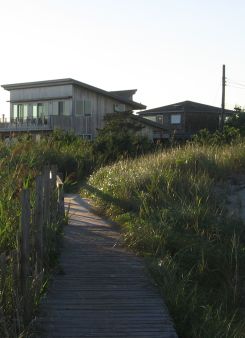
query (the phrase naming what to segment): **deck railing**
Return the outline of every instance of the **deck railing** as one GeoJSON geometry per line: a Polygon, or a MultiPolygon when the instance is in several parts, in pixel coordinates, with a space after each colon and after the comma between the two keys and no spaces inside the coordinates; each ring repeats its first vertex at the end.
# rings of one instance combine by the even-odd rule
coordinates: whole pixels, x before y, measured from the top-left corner
{"type": "Polygon", "coordinates": [[[13,131],[25,131],[44,130],[50,130],[52,129],[51,125],[50,120],[49,118],[41,119],[43,118],[34,118],[32,119],[13,119],[12,118],[10,122],[1,122],[0,125],[0,131],[4,132],[4,131],[8,132],[13,131]]]}
{"type": "Polygon", "coordinates": [[[91,116],[63,116],[51,115],[44,118],[37,118],[17,119],[13,119],[9,122],[0,122],[0,132],[7,132],[5,133],[14,132],[22,132],[43,131],[47,131],[51,130],[58,129],[75,132],[75,134],[92,134],[92,124],[93,124],[91,116]]]}

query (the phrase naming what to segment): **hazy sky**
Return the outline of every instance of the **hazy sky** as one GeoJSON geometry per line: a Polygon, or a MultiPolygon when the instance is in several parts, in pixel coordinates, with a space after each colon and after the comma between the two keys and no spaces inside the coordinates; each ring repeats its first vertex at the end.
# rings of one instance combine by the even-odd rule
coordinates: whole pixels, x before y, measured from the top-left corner
{"type": "MultiPolygon", "coordinates": [[[[203,103],[220,106],[221,100],[221,78],[222,64],[226,64],[227,80],[237,83],[226,87],[226,106],[232,109],[236,103],[245,107],[245,0],[97,0],[0,0],[0,84],[45,80],[70,77],[106,90],[138,89],[135,99],[151,108],[186,100],[191,100],[203,103]]],[[[5,101],[9,99],[9,93],[0,88],[0,114],[7,113],[9,109],[5,101]]]]}

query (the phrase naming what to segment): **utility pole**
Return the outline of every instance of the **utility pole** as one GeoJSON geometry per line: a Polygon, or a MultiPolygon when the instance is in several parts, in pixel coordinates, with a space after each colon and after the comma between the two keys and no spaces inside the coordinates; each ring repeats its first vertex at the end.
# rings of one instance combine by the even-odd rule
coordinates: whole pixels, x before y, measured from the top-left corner
{"type": "Polygon", "coordinates": [[[225,69],[225,65],[223,65],[222,80],[222,98],[221,111],[220,126],[220,130],[223,131],[224,125],[224,120],[225,104],[225,88],[226,84],[225,69]]]}

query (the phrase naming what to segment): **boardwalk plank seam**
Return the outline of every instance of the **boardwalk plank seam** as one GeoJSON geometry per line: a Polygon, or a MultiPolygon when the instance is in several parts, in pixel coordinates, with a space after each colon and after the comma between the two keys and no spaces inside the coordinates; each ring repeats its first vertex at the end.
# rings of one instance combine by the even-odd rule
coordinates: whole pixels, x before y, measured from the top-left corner
{"type": "Polygon", "coordinates": [[[36,328],[37,328],[36,337],[47,338],[76,338],[80,337],[107,338],[178,338],[165,304],[149,277],[144,266],[142,259],[136,256],[122,246],[119,228],[112,223],[96,215],[88,203],[77,195],[69,195],[64,199],[70,212],[69,225],[64,228],[64,244],[60,259],[61,273],[54,276],[48,292],[42,302],[36,328]]]}

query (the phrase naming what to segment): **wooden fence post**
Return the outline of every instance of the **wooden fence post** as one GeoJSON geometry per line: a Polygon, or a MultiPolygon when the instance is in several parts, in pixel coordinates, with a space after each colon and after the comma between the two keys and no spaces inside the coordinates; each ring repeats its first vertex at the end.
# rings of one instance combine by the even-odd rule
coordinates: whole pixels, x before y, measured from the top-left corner
{"type": "Polygon", "coordinates": [[[6,301],[4,295],[5,284],[6,274],[6,268],[7,264],[6,260],[6,256],[4,253],[0,255],[0,289],[2,294],[1,296],[2,306],[0,306],[0,323],[4,334],[6,338],[9,338],[9,335],[7,327],[7,322],[4,313],[3,309],[3,305],[5,302],[6,301]]]}
{"type": "Polygon", "coordinates": [[[30,267],[29,263],[30,251],[30,217],[31,213],[30,206],[30,194],[29,190],[25,189],[22,191],[21,198],[22,211],[21,216],[21,288],[23,299],[23,316],[24,322],[28,322],[30,317],[29,296],[29,271],[30,267]]]}
{"type": "Polygon", "coordinates": [[[50,206],[51,212],[50,211],[51,217],[51,221],[55,223],[57,220],[57,196],[56,183],[57,169],[57,165],[52,165],[51,168],[51,179],[50,183],[51,191],[51,202],[50,206]]]}
{"type": "Polygon", "coordinates": [[[50,170],[48,166],[45,166],[44,171],[43,178],[44,176],[44,225],[47,226],[50,222],[50,170]]]}
{"type": "Polygon", "coordinates": [[[36,181],[35,202],[35,219],[34,217],[35,225],[35,240],[37,260],[37,271],[39,274],[42,270],[43,266],[43,233],[44,213],[43,206],[44,202],[43,189],[43,176],[40,175],[36,177],[36,181]]]}
{"type": "Polygon", "coordinates": [[[64,196],[63,183],[59,176],[57,175],[56,183],[58,192],[57,205],[58,217],[61,219],[63,219],[65,214],[64,203],[64,196]]]}

